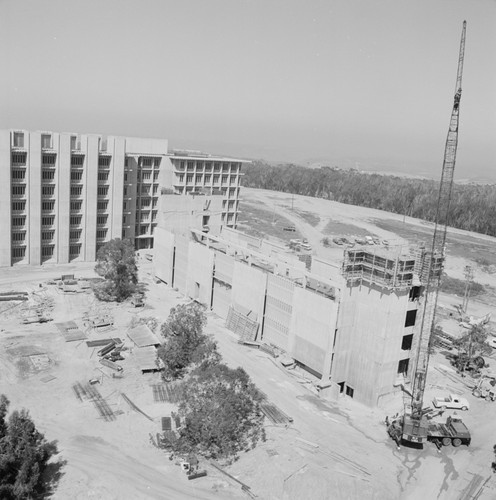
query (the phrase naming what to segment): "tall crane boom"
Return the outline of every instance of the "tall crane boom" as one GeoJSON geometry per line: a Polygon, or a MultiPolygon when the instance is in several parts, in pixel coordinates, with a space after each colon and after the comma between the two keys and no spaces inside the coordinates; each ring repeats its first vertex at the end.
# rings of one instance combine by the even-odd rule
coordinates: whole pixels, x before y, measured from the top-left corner
{"type": "Polygon", "coordinates": [[[445,246],[457,148],[460,104],[462,89],[462,78],[465,44],[466,22],[464,20],[461,38],[454,101],[446,143],[437,206],[433,238],[430,252],[424,252],[421,278],[425,287],[423,295],[424,305],[416,333],[416,363],[413,383],[410,418],[404,420],[409,424],[408,432],[403,431],[403,439],[419,442],[427,439],[426,427],[422,421],[422,410],[429,356],[429,344],[434,324],[439,289],[445,253],[445,246]]]}

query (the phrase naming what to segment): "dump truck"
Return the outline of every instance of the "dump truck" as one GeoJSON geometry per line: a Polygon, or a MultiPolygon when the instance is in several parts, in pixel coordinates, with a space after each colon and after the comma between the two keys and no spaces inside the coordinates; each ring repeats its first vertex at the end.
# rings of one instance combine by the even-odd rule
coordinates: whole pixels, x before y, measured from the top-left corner
{"type": "Polygon", "coordinates": [[[423,445],[424,442],[432,442],[439,447],[452,445],[456,448],[462,444],[470,445],[471,440],[471,436],[468,429],[459,417],[448,416],[445,423],[441,423],[430,421],[425,415],[420,419],[414,419],[406,415],[392,421],[388,428],[388,433],[396,442],[399,448],[402,441],[423,445]]]}

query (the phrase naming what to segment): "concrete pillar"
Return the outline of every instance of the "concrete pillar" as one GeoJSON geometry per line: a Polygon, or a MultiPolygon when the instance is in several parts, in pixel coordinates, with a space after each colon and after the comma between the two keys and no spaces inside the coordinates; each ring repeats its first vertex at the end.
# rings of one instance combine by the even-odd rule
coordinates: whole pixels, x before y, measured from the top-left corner
{"type": "Polygon", "coordinates": [[[121,137],[112,138],[113,142],[112,160],[110,176],[109,204],[111,212],[109,218],[109,239],[121,238],[122,234],[123,199],[124,177],[125,153],[125,139],[121,137]]]}
{"type": "Polygon", "coordinates": [[[11,213],[12,203],[11,194],[12,190],[11,183],[11,167],[10,138],[10,131],[3,129],[0,133],[0,174],[1,178],[0,187],[0,225],[2,237],[0,239],[0,267],[6,266],[10,266],[12,262],[11,257],[11,213]]]}
{"type": "Polygon", "coordinates": [[[56,217],[57,229],[57,241],[58,263],[69,263],[70,203],[70,196],[71,182],[70,177],[71,173],[71,136],[68,134],[59,134],[58,162],[57,169],[57,183],[56,187],[57,195],[57,213],[56,217]]]}
{"type": "Polygon", "coordinates": [[[97,210],[98,176],[99,144],[100,137],[92,135],[87,138],[86,170],[85,217],[85,250],[84,261],[96,261],[96,232],[97,210]]]}
{"type": "Polygon", "coordinates": [[[41,144],[41,132],[31,132],[29,135],[29,152],[27,160],[28,193],[27,196],[28,218],[29,244],[29,265],[41,265],[41,161],[42,157],[41,144]]]}

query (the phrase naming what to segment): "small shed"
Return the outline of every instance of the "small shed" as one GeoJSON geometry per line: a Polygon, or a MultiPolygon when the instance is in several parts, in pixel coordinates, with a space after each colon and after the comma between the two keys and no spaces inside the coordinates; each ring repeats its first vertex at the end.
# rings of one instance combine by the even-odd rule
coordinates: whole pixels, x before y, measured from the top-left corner
{"type": "Polygon", "coordinates": [[[156,347],[160,345],[160,342],[158,338],[150,329],[147,325],[143,324],[129,330],[128,330],[127,334],[129,338],[133,341],[136,346],[142,348],[151,346],[156,347]]]}
{"type": "Polygon", "coordinates": [[[157,349],[153,346],[149,346],[133,350],[133,355],[136,361],[138,366],[142,373],[148,372],[161,371],[164,367],[162,360],[157,358],[157,349]]]}

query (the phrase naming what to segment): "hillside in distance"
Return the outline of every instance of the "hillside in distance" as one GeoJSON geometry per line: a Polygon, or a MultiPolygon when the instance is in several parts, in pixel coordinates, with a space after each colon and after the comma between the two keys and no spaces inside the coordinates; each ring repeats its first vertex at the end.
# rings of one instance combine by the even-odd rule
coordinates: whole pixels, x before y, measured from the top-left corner
{"type": "MultiPolygon", "coordinates": [[[[439,182],[431,179],[413,178],[369,172],[365,173],[355,169],[345,170],[335,167],[310,168],[292,164],[283,164],[273,165],[261,160],[255,160],[252,164],[245,166],[243,182],[244,186],[304,195],[401,214],[433,222],[435,219],[439,186],[439,182]]],[[[496,237],[496,185],[471,183],[465,184],[455,183],[453,187],[449,225],[453,227],[496,237]]]]}

